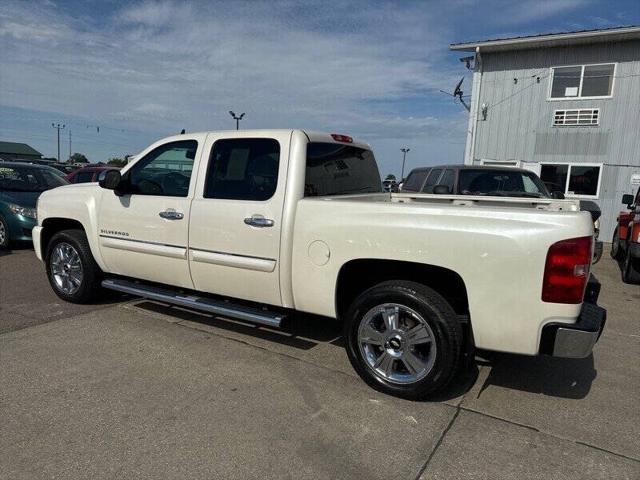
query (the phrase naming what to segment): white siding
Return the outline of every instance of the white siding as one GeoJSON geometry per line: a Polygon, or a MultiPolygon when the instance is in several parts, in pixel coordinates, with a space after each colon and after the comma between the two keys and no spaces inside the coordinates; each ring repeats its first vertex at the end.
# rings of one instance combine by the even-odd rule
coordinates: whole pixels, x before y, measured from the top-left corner
{"type": "Polygon", "coordinates": [[[610,240],[618,211],[624,206],[619,203],[623,193],[632,193],[630,178],[633,173],[640,173],[640,41],[623,42],[489,53],[482,52],[482,81],[480,97],[471,99],[479,105],[487,104],[487,118],[483,121],[482,108],[478,108],[477,129],[473,156],[475,160],[516,160],[522,162],[560,162],[601,163],[605,165],[599,197],[596,201],[603,210],[601,238],[606,241],[610,240]],[[600,99],[548,100],[551,67],[613,62],[617,63],[612,98],[600,99]],[[555,109],[600,108],[599,126],[553,127],[553,117],[555,109]]]}

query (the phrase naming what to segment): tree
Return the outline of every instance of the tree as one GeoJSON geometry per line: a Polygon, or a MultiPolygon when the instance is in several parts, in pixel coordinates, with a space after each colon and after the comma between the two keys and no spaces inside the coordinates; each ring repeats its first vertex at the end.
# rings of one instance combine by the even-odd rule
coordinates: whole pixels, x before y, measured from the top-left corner
{"type": "Polygon", "coordinates": [[[115,157],[108,160],[106,164],[119,167],[123,167],[127,164],[126,160],[125,160],[121,158],[115,157]]]}
{"type": "Polygon", "coordinates": [[[70,156],[70,163],[89,163],[89,161],[85,155],[77,152],[70,156]]]}

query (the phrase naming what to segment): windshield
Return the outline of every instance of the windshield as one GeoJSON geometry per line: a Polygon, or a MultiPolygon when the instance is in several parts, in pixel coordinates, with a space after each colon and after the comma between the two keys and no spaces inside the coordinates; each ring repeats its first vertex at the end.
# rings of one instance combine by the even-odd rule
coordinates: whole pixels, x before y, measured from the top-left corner
{"type": "Polygon", "coordinates": [[[532,172],[517,170],[510,171],[506,170],[468,169],[463,169],[459,171],[458,190],[458,194],[467,195],[506,196],[520,197],[549,198],[550,196],[546,188],[540,178],[532,172]]]}
{"type": "Polygon", "coordinates": [[[28,166],[2,166],[0,163],[0,190],[22,192],[40,192],[64,185],[69,184],[66,180],[48,168],[28,166]]]}

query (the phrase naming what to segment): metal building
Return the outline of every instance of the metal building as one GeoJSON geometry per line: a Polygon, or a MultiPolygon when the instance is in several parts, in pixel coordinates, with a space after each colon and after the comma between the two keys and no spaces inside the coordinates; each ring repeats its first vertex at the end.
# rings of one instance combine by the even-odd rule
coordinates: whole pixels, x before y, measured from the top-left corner
{"type": "Polygon", "coordinates": [[[468,63],[473,72],[469,125],[465,154],[465,164],[489,164],[512,165],[530,169],[538,173],[551,190],[563,192],[567,198],[591,199],[602,208],[601,239],[610,241],[618,212],[625,207],[620,203],[623,193],[635,193],[640,183],[640,28],[636,26],[470,42],[449,45],[452,51],[471,52],[468,63]]]}

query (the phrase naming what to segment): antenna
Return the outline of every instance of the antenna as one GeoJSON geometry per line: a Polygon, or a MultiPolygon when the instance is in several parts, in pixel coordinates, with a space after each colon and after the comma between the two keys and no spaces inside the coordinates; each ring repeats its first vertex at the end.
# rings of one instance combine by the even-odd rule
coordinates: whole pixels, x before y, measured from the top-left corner
{"type": "Polygon", "coordinates": [[[463,91],[461,88],[464,78],[463,76],[460,81],[456,85],[452,94],[443,90],[439,90],[440,92],[453,97],[454,99],[458,99],[463,106],[464,106],[467,111],[470,111],[470,107],[463,98],[470,96],[465,96],[463,91]]]}

